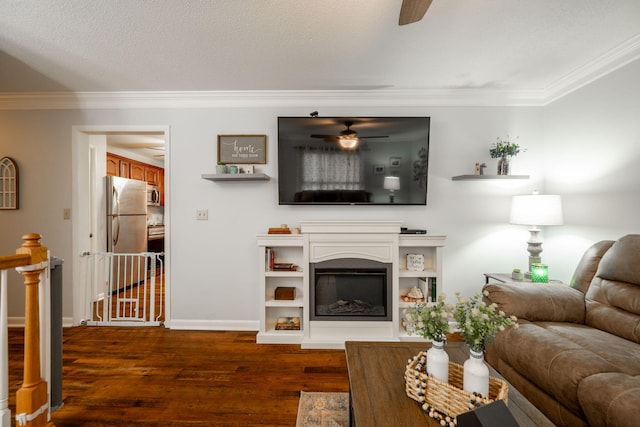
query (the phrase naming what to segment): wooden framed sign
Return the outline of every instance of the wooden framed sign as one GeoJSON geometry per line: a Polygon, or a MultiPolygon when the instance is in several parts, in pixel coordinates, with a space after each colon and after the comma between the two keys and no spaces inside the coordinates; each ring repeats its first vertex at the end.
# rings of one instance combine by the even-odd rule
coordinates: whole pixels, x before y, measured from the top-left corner
{"type": "Polygon", "coordinates": [[[266,164],[266,135],[218,135],[218,162],[233,164],[266,164]]]}

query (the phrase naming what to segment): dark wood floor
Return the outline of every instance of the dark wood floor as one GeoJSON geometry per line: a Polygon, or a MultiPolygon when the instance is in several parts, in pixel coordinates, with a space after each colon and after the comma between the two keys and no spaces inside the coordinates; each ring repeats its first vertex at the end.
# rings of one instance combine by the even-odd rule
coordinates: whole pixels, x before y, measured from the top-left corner
{"type": "MultiPolygon", "coordinates": [[[[255,332],[178,331],[157,327],[85,327],[65,328],[63,342],[63,406],[52,415],[52,420],[58,427],[79,426],[295,426],[299,391],[321,391],[348,392],[348,374],[343,350],[303,350],[297,345],[255,345],[255,332]]],[[[15,418],[15,392],[22,381],[22,357],[23,341],[21,329],[9,329],[10,407],[15,418]]]]}

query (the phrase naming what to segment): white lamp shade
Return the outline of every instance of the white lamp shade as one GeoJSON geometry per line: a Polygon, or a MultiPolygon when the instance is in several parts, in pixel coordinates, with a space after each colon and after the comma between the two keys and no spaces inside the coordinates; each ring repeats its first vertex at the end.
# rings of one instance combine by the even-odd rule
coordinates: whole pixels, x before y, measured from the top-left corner
{"type": "Polygon", "coordinates": [[[531,195],[523,195],[513,196],[510,217],[510,223],[515,224],[538,226],[563,225],[563,217],[561,199],[560,195],[545,195],[533,194],[531,195]]]}
{"type": "Polygon", "coordinates": [[[386,176],[384,179],[384,183],[383,185],[384,189],[391,190],[399,190],[400,188],[400,179],[399,177],[391,176],[386,176]]]}

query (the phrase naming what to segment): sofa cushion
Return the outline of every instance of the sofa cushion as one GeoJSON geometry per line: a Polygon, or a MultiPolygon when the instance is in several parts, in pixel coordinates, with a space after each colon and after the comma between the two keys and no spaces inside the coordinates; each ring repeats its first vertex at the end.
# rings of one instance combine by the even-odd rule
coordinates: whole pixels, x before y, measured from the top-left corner
{"type": "Polygon", "coordinates": [[[565,322],[584,323],[585,309],[583,293],[563,284],[550,284],[546,285],[524,282],[516,284],[503,283],[497,284],[486,284],[482,290],[488,292],[486,303],[496,303],[500,309],[509,315],[515,315],[518,319],[565,322]]]}
{"type": "Polygon", "coordinates": [[[578,398],[590,425],[595,426],[634,427],[640,424],[640,377],[617,373],[600,373],[586,378],[578,385],[578,398]]]}
{"type": "Polygon", "coordinates": [[[615,367],[615,371],[631,375],[640,375],[640,349],[637,344],[615,335],[597,329],[586,327],[567,324],[557,324],[549,322],[540,325],[548,331],[552,332],[566,339],[595,354],[615,367]]]}
{"type": "Polygon", "coordinates": [[[614,241],[606,240],[593,244],[583,255],[578,265],[570,282],[570,286],[585,293],[597,271],[601,259],[608,249],[613,245],[614,241]]]}
{"type": "Polygon", "coordinates": [[[602,258],[595,276],[592,281],[586,294],[586,314],[585,323],[596,328],[618,335],[640,344],[640,235],[627,235],[616,241],[602,258]]]}
{"type": "MultiPolygon", "coordinates": [[[[640,285],[640,234],[630,234],[622,237],[616,241],[604,255],[598,267],[596,275],[604,279],[626,282],[632,284],[640,285]]],[[[640,315],[640,304],[636,313],[640,315]]]]}
{"type": "MultiPolygon", "coordinates": [[[[577,394],[577,387],[583,379],[597,373],[606,372],[619,372],[620,368],[616,364],[625,358],[606,357],[592,350],[600,345],[603,352],[612,347],[624,347],[624,339],[605,333],[600,333],[584,325],[558,322],[536,322],[520,321],[520,327],[508,329],[497,336],[494,345],[501,358],[514,369],[545,392],[556,399],[579,417],[583,417],[577,394]],[[583,347],[584,343],[589,341],[588,334],[592,332],[596,334],[588,348],[583,347]],[[581,337],[575,341],[569,337],[581,337]]],[[[636,369],[640,365],[635,358],[636,369]]]]}

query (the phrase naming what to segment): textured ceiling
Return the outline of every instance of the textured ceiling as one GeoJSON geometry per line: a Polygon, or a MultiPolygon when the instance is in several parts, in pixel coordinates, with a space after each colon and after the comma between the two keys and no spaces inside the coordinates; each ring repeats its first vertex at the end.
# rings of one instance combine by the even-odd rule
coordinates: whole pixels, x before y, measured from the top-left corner
{"type": "Polygon", "coordinates": [[[455,89],[544,90],[617,48],[640,37],[640,0],[435,0],[422,21],[402,27],[397,24],[401,0],[148,0],[1,0],[0,5],[0,92],[77,91],[187,91],[393,89],[455,89]]]}

